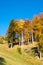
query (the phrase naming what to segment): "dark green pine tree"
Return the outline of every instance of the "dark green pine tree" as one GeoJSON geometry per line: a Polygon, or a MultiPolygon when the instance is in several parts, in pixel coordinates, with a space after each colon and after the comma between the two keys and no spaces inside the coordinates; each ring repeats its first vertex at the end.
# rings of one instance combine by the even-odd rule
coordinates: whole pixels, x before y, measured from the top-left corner
{"type": "Polygon", "coordinates": [[[11,22],[8,29],[7,35],[6,35],[8,40],[8,44],[9,42],[11,46],[10,45],[11,49],[15,40],[16,31],[15,33],[14,28],[16,25],[14,20],[11,20],[11,22]]]}

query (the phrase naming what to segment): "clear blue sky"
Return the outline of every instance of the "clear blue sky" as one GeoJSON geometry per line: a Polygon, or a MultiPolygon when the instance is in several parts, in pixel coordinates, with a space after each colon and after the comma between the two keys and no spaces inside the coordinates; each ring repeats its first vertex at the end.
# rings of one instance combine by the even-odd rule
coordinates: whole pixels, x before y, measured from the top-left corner
{"type": "Polygon", "coordinates": [[[0,0],[0,35],[4,35],[5,37],[6,33],[6,32],[10,23],[10,20],[15,19],[24,19],[29,18],[31,20],[35,14],[39,15],[41,11],[42,13],[43,11],[43,0],[0,0]]]}

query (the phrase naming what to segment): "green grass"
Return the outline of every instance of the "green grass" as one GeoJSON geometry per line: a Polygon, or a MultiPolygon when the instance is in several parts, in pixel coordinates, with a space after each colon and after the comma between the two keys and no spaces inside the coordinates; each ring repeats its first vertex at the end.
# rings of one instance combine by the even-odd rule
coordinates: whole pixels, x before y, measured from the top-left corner
{"type": "MultiPolygon", "coordinates": [[[[18,52],[17,49],[19,47],[15,46],[14,48],[10,49],[9,49],[7,44],[4,44],[2,45],[0,44],[0,57],[4,58],[5,62],[1,61],[3,63],[2,65],[42,65],[41,62],[39,59],[37,59],[32,56],[28,54],[25,54],[25,53],[19,54],[18,52]]],[[[0,65],[1,65],[1,64],[0,65]]]]}

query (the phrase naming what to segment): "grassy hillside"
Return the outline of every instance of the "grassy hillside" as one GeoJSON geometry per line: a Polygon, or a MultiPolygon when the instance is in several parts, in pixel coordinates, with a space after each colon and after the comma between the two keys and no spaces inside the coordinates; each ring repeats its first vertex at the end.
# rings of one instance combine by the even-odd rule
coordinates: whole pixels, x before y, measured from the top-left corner
{"type": "Polygon", "coordinates": [[[29,54],[24,54],[26,53],[19,54],[17,50],[18,46],[13,46],[15,47],[11,49],[7,47],[9,46],[6,44],[1,45],[0,43],[0,65],[42,65],[40,60],[35,58],[29,54]]]}

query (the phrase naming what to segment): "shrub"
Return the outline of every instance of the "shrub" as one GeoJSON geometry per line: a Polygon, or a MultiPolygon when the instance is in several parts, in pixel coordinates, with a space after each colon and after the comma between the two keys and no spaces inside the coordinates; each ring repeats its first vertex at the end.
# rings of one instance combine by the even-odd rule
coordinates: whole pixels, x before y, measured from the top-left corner
{"type": "Polygon", "coordinates": [[[22,53],[21,50],[21,48],[19,46],[17,49],[20,55],[22,53]]]}
{"type": "Polygon", "coordinates": [[[36,56],[37,55],[38,57],[38,48],[36,47],[34,47],[31,49],[34,56],[36,56]]]}

